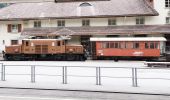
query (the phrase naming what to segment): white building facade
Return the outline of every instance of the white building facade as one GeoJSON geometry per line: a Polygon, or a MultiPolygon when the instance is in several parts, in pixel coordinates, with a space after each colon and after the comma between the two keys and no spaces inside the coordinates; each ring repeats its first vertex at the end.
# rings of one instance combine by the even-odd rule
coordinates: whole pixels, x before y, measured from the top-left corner
{"type": "MultiPolygon", "coordinates": [[[[5,50],[5,46],[13,44],[16,44],[20,41],[16,41],[23,35],[31,35],[40,36],[43,31],[36,33],[35,31],[36,29],[41,30],[41,28],[46,28],[46,30],[50,31],[54,28],[59,28],[60,30],[56,32],[60,32],[63,31],[70,32],[69,36],[73,34],[72,43],[81,44],[81,40],[83,36],[87,36],[87,35],[96,37],[101,36],[101,37],[112,36],[116,36],[125,37],[129,36],[131,37],[138,36],[165,37],[170,41],[169,37],[168,32],[170,33],[170,29],[161,31],[157,30],[154,30],[155,26],[157,28],[158,26],[168,29],[170,22],[170,0],[109,0],[114,3],[121,4],[118,2],[127,2],[122,4],[121,8],[115,13],[108,15],[110,12],[105,13],[105,12],[100,11],[101,9],[95,7],[102,5],[102,2],[109,2],[109,1],[100,1],[93,1],[85,2],[81,1],[79,2],[59,2],[59,4],[52,2],[57,6],[62,6],[59,8],[54,8],[54,10],[58,9],[62,16],[59,16],[52,13],[54,12],[50,10],[51,16],[47,15],[48,9],[41,12],[40,13],[37,9],[41,9],[41,7],[54,7],[52,6],[48,6],[48,2],[42,3],[25,3],[30,10],[27,13],[27,10],[23,11],[25,8],[22,9],[24,3],[17,4],[13,4],[7,7],[0,9],[0,51],[5,50]],[[123,30],[122,32],[115,32],[111,33],[111,32],[107,34],[107,30],[104,34],[96,34],[100,30],[95,30],[94,34],[86,35],[84,31],[83,35],[74,35],[77,31],[77,30],[85,27],[90,27],[90,29],[103,27],[117,27],[123,30]],[[136,27],[141,27],[145,26],[151,27],[149,31],[145,32],[145,29],[142,31],[125,32],[124,26],[136,28],[138,30],[136,27]],[[129,5],[128,7],[128,3],[132,3],[136,4],[134,13],[136,14],[130,13],[134,11],[127,11],[133,9],[133,6],[129,5]],[[67,5],[72,6],[76,6],[75,9],[72,7],[68,8],[73,12],[61,13],[66,11],[67,5]],[[136,8],[141,4],[146,6],[141,6],[141,9],[136,8]],[[31,8],[30,6],[34,4],[36,7],[31,8]],[[70,30],[73,28],[77,28],[76,32],[75,30],[70,30]],[[16,10],[17,7],[18,7],[22,10],[16,10]],[[146,13],[141,11],[149,11],[146,13]],[[32,30],[27,32],[27,29],[32,30]],[[118,13],[122,11],[124,13],[118,13]],[[125,9],[123,6],[125,4],[125,9]],[[36,15],[36,10],[38,11],[36,15]],[[75,17],[74,14],[71,13],[75,13],[75,17]],[[31,33],[35,32],[35,34],[31,33]]],[[[168,43],[164,43],[162,42],[161,47],[163,50],[168,43]]],[[[104,6],[108,10],[112,10],[110,6],[104,6]]],[[[115,9],[116,7],[121,5],[116,5],[115,9]]],[[[58,13],[55,10],[54,13],[58,13]]],[[[111,11],[114,12],[115,10],[111,11]]]]}

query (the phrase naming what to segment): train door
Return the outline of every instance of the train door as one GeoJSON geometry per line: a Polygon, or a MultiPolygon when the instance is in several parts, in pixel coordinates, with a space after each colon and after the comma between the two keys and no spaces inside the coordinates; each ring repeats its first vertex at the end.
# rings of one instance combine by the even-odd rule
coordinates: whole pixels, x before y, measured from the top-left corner
{"type": "Polygon", "coordinates": [[[166,52],[170,52],[170,35],[168,34],[166,35],[165,36],[165,37],[167,40],[165,44],[166,45],[165,50],[166,52]]]}
{"type": "Polygon", "coordinates": [[[81,36],[81,46],[82,44],[85,50],[85,53],[87,57],[91,57],[92,51],[91,53],[91,48],[90,37],[92,36],[89,35],[85,35],[87,36],[81,36]]]}

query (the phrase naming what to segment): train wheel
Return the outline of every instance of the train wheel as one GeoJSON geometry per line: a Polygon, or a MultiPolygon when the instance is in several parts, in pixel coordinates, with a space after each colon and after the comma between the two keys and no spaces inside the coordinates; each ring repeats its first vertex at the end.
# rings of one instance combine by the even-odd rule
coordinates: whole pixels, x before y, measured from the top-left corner
{"type": "Polygon", "coordinates": [[[116,58],[113,60],[116,62],[118,62],[118,59],[116,58]]]}
{"type": "Polygon", "coordinates": [[[73,55],[70,54],[66,56],[66,60],[71,61],[73,61],[77,58],[75,57],[77,56],[73,55]]]}

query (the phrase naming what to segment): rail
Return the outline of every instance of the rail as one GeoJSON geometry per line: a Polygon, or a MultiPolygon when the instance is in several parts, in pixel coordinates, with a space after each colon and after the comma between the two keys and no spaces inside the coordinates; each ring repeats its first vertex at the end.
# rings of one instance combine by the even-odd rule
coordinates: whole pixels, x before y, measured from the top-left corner
{"type": "MultiPolygon", "coordinates": [[[[52,76],[57,77],[59,76],[61,78],[62,82],[62,84],[67,84],[69,83],[68,78],[73,77],[84,77],[82,78],[87,77],[85,78],[90,77],[95,79],[95,84],[98,85],[102,85],[104,81],[103,79],[105,78],[110,79],[127,79],[131,80],[131,83],[133,87],[138,87],[139,85],[139,80],[147,79],[152,80],[169,80],[170,82],[170,78],[164,77],[146,77],[138,76],[139,73],[140,75],[139,71],[144,70],[161,70],[163,69],[167,71],[170,71],[170,68],[141,68],[129,67],[131,68],[123,67],[105,67],[95,66],[91,67],[87,66],[55,66],[37,65],[9,65],[1,63],[0,62],[1,72],[1,81],[8,81],[7,77],[5,76],[10,75],[26,75],[30,76],[30,81],[31,83],[35,83],[36,81],[36,76],[47,76],[51,77],[52,76]],[[41,67],[48,68],[58,68],[62,69],[60,71],[61,74],[57,74],[53,75],[49,74],[40,74],[36,73],[37,68],[43,68],[41,67]],[[89,69],[87,68],[93,69],[93,75],[74,75],[70,74],[70,70],[74,69],[72,68],[82,68],[89,69]],[[115,69],[113,70],[119,69],[128,71],[131,75],[129,76],[122,76],[104,75],[104,73],[107,69],[111,70],[115,69]],[[27,67],[31,69],[29,72],[29,75],[28,73],[20,74],[11,74],[6,72],[6,68],[14,68],[15,66],[19,68],[16,70],[20,70],[18,69],[23,66],[23,67],[27,67]]],[[[48,71],[47,69],[46,71],[48,71]]]]}

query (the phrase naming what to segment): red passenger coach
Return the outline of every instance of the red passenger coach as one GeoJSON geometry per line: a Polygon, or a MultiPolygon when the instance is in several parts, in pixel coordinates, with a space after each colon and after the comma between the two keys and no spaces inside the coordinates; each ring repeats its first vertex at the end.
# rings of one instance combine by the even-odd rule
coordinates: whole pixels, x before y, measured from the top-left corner
{"type": "Polygon", "coordinates": [[[115,60],[122,59],[152,59],[159,58],[160,56],[160,52],[161,42],[165,41],[167,40],[163,37],[126,37],[112,38],[108,37],[104,38],[97,38],[93,37],[89,39],[92,43],[92,47],[93,47],[92,51],[92,55],[93,59],[111,59],[115,60]]]}

